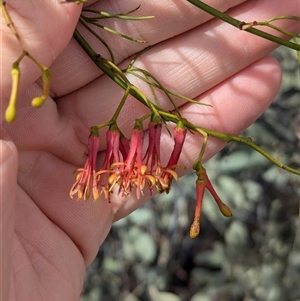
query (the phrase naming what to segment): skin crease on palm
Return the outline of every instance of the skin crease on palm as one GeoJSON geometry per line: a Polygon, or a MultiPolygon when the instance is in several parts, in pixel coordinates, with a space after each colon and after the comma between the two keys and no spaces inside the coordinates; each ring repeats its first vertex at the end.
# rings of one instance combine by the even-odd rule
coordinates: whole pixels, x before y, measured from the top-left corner
{"type": "MultiPolygon", "coordinates": [[[[12,0],[7,2],[7,7],[28,51],[52,71],[51,95],[42,108],[34,110],[30,105],[31,98],[41,94],[40,71],[27,58],[21,63],[22,75],[17,118],[13,124],[1,123],[1,217],[0,224],[1,246],[1,300],[78,300],[82,288],[86,265],[94,259],[114,220],[124,217],[149,199],[147,192],[139,201],[133,195],[124,199],[114,195],[110,204],[101,198],[98,202],[77,202],[69,198],[68,193],[74,179],[73,171],[85,163],[89,126],[108,121],[114,112],[122,96],[122,91],[94,65],[72,37],[82,7],[71,3],[61,4],[59,0],[44,0],[26,1],[12,0]]],[[[140,58],[137,65],[148,70],[169,88],[208,104],[213,107],[177,102],[183,116],[198,125],[225,133],[238,134],[258,118],[272,102],[280,85],[281,71],[277,62],[267,55],[277,46],[272,43],[238,30],[211,17],[183,0],[173,1],[105,0],[89,2],[93,8],[114,13],[127,11],[141,5],[138,15],[155,15],[155,19],[139,22],[129,22],[118,20],[106,20],[105,24],[128,35],[145,40],[154,47],[140,58]]],[[[207,0],[207,3],[241,20],[249,21],[266,19],[272,16],[294,14],[299,8],[298,0],[283,1],[275,0],[242,1],[238,0],[207,0]]],[[[1,17],[1,119],[9,97],[11,85],[10,68],[20,53],[19,45],[1,17]]],[[[117,65],[126,66],[131,56],[143,48],[145,44],[138,44],[101,32],[115,53],[117,65]]],[[[135,119],[145,113],[146,109],[134,99],[129,99],[123,110],[118,125],[129,135],[135,119]]],[[[202,139],[197,135],[188,135],[180,161],[189,171],[201,146],[202,139]]],[[[210,139],[204,159],[208,159],[224,147],[224,143],[215,139],[210,139]]],[[[97,52],[105,56],[108,52],[79,26],[80,30],[97,52]]],[[[162,156],[166,159],[172,148],[172,142],[164,133],[162,156]]],[[[290,31],[299,31],[294,22],[282,21],[281,26],[290,31]]],[[[105,130],[101,130],[101,144],[99,156],[103,157],[105,149],[105,130]]],[[[162,96],[160,101],[163,108],[172,109],[167,100],[162,96]]],[[[143,88],[140,82],[130,76],[131,81],[143,88]]]]}

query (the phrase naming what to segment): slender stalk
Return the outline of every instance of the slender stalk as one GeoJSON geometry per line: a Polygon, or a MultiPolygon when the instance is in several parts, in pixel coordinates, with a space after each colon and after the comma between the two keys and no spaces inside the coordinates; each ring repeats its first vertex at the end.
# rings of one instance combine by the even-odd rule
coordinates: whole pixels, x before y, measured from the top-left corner
{"type": "Polygon", "coordinates": [[[265,157],[271,162],[277,166],[285,170],[295,174],[300,175],[300,171],[285,165],[280,162],[273,157],[254,143],[252,141],[250,138],[241,137],[222,133],[214,131],[201,127],[197,127],[183,118],[173,113],[165,111],[160,108],[156,105],[149,101],[143,93],[143,92],[129,82],[122,79],[110,68],[104,63],[99,54],[96,53],[85,40],[79,32],[78,30],[75,30],[74,35],[75,38],[81,46],[90,57],[96,65],[118,85],[124,90],[126,91],[131,84],[132,86],[129,91],[130,94],[147,107],[150,108],[148,103],[151,103],[152,109],[155,108],[156,114],[157,116],[161,116],[165,122],[168,121],[175,123],[178,123],[178,121],[182,121],[187,128],[192,131],[197,132],[206,137],[211,136],[222,140],[227,142],[234,141],[244,144],[255,150],[265,157]]]}
{"type": "MultiPolygon", "coordinates": [[[[92,48],[85,40],[76,28],[74,32],[74,37],[83,49],[97,66],[118,85],[124,90],[126,90],[129,84],[129,83],[125,81],[118,76],[117,76],[115,72],[104,63],[100,55],[95,52],[92,48]]],[[[142,103],[147,106],[147,104],[144,99],[141,95],[137,93],[137,90],[130,89],[130,94],[142,103]]]]}
{"type": "Polygon", "coordinates": [[[136,12],[140,7],[140,4],[139,6],[135,8],[124,13],[116,14],[111,14],[107,12],[90,9],[87,8],[83,9],[83,12],[89,12],[95,14],[99,16],[92,18],[89,19],[93,20],[97,20],[111,18],[123,19],[124,20],[137,21],[149,19],[153,19],[155,17],[153,16],[141,16],[143,17],[128,16],[132,13],[136,12]]]}
{"type": "MultiPolygon", "coordinates": [[[[214,137],[220,139],[229,143],[233,141],[241,143],[246,145],[258,152],[266,158],[275,165],[279,167],[284,170],[288,171],[297,175],[300,175],[300,171],[286,165],[277,160],[267,152],[252,142],[251,138],[247,137],[243,137],[232,135],[222,133],[205,128],[201,127],[197,127],[186,120],[182,120],[187,128],[193,131],[195,131],[203,135],[203,131],[208,136],[214,137]]],[[[168,112],[159,111],[159,114],[164,117],[165,121],[177,122],[180,118],[168,112]]]]}
{"type": "Polygon", "coordinates": [[[112,118],[111,117],[111,122],[114,123],[116,123],[118,117],[125,103],[130,91],[130,86],[128,86],[116,110],[112,118]]]}
{"type": "Polygon", "coordinates": [[[104,45],[108,51],[111,57],[111,61],[114,62],[115,60],[114,55],[110,47],[109,46],[102,37],[95,32],[92,28],[87,25],[83,18],[80,18],[79,21],[85,28],[89,31],[104,45]]]}
{"type": "Polygon", "coordinates": [[[254,143],[252,141],[250,137],[242,137],[220,133],[206,129],[202,128],[198,128],[204,131],[210,136],[218,138],[228,142],[235,141],[246,145],[258,152],[266,158],[275,165],[285,170],[300,176],[300,171],[290,167],[284,164],[277,160],[267,152],[258,146],[254,143]]]}
{"type": "MultiPolygon", "coordinates": [[[[199,0],[186,0],[195,6],[210,14],[219,19],[229,24],[230,24],[239,29],[242,29],[245,22],[243,22],[227,15],[227,14],[221,12],[199,0]]],[[[283,45],[287,47],[295,50],[300,51],[300,45],[296,43],[290,42],[273,35],[257,29],[251,27],[243,30],[253,34],[276,43],[280,45],[283,45]]]]}

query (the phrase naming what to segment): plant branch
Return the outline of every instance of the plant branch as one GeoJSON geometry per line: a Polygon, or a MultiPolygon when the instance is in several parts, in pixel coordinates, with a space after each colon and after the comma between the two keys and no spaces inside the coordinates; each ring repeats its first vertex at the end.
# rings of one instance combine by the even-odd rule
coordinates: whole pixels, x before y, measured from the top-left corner
{"type": "Polygon", "coordinates": [[[199,0],[186,0],[195,6],[210,14],[219,19],[237,28],[248,32],[261,37],[268,40],[295,50],[300,52],[300,46],[299,44],[288,41],[287,41],[276,36],[265,32],[254,28],[252,27],[243,29],[243,27],[246,23],[242,21],[236,19],[224,13],[223,13],[199,0]]]}
{"type": "Polygon", "coordinates": [[[75,30],[74,35],[75,38],[81,46],[97,66],[107,75],[118,85],[124,90],[126,91],[147,107],[152,110],[154,110],[156,115],[162,117],[164,121],[169,121],[177,124],[181,120],[187,128],[192,131],[200,133],[203,137],[209,136],[217,138],[227,142],[234,141],[244,144],[248,146],[257,151],[271,162],[277,166],[283,169],[295,174],[300,175],[300,171],[297,170],[283,164],[270,155],[254,143],[248,138],[225,134],[207,129],[206,128],[198,127],[189,122],[185,119],[171,112],[164,111],[156,105],[149,101],[143,93],[135,86],[131,84],[128,80],[126,82],[120,75],[115,73],[113,68],[109,68],[104,59],[92,49],[79,32],[78,30],[75,30]]]}

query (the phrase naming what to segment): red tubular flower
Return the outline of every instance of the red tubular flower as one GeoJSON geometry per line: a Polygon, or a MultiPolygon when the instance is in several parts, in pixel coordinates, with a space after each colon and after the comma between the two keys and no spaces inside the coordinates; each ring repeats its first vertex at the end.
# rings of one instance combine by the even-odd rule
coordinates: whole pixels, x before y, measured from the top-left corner
{"type": "Polygon", "coordinates": [[[225,204],[222,202],[220,198],[216,192],[209,179],[205,169],[204,168],[205,185],[205,186],[209,191],[213,197],[218,206],[221,213],[226,217],[230,217],[232,216],[232,212],[230,208],[225,204]]]}
{"type": "MultiPolygon", "coordinates": [[[[115,187],[115,185],[119,185],[119,193],[121,193],[121,196],[126,196],[131,191],[132,187],[136,185],[138,188],[137,192],[137,196],[140,197],[140,190],[142,174],[143,170],[142,161],[142,151],[144,134],[141,122],[137,121],[135,127],[132,131],[130,145],[129,150],[127,140],[121,140],[123,144],[121,145],[123,157],[127,157],[124,162],[117,162],[112,164],[111,168],[113,171],[108,180],[109,186],[109,192],[115,187]]],[[[101,173],[102,171],[98,172],[101,173]]]]}
{"type": "Polygon", "coordinates": [[[179,159],[185,139],[187,130],[182,122],[179,122],[176,127],[175,127],[173,136],[174,138],[174,148],[172,152],[168,162],[157,184],[157,188],[160,193],[164,192],[169,193],[171,184],[173,178],[178,179],[178,175],[175,171],[178,164],[179,159]]]}
{"type": "Polygon", "coordinates": [[[104,160],[102,165],[100,169],[96,174],[97,183],[100,185],[101,189],[101,193],[104,193],[106,200],[107,198],[110,202],[110,196],[111,188],[109,184],[109,178],[107,175],[109,174],[115,173],[114,164],[119,164],[120,160],[120,134],[119,130],[111,129],[107,131],[106,135],[107,143],[107,147],[104,160]],[[105,173],[106,175],[105,179],[103,181],[102,175],[104,175],[105,173]]]}
{"type": "Polygon", "coordinates": [[[162,166],[160,156],[160,146],[161,132],[162,126],[160,121],[155,120],[155,115],[152,120],[148,125],[149,133],[149,142],[144,159],[145,172],[145,176],[146,182],[150,191],[151,196],[153,192],[153,186],[159,181],[161,174],[162,170],[162,166]]]}
{"type": "Polygon", "coordinates": [[[123,159],[123,161],[126,160],[128,154],[130,149],[130,143],[128,139],[126,137],[122,136],[120,139],[120,151],[122,155],[123,159]]]}
{"type": "Polygon", "coordinates": [[[159,174],[161,170],[160,150],[160,146],[161,132],[162,126],[160,122],[152,121],[151,121],[148,126],[149,132],[149,142],[147,150],[144,158],[145,164],[148,168],[149,173],[153,176],[154,173],[159,174]]]}
{"type": "Polygon", "coordinates": [[[94,200],[98,199],[99,195],[98,187],[97,186],[97,182],[95,178],[96,170],[96,165],[97,155],[100,143],[100,138],[98,133],[94,133],[89,136],[88,141],[88,154],[87,159],[83,168],[80,168],[76,170],[78,173],[76,180],[71,189],[69,194],[72,199],[75,194],[77,194],[77,201],[80,199],[87,201],[90,195],[90,186],[92,186],[92,194],[94,200]]]}
{"type": "Polygon", "coordinates": [[[197,237],[200,232],[200,222],[201,210],[203,199],[205,188],[207,188],[209,192],[210,192],[217,204],[221,212],[224,216],[228,217],[232,216],[232,212],[230,208],[222,202],[219,196],[218,196],[209,179],[205,169],[200,165],[200,166],[196,164],[196,172],[198,176],[197,180],[196,181],[196,203],[194,219],[192,224],[190,228],[190,237],[193,238],[197,237]]]}
{"type": "Polygon", "coordinates": [[[205,180],[199,179],[199,177],[196,181],[196,204],[195,211],[194,220],[190,228],[190,237],[193,238],[197,237],[199,235],[200,231],[200,223],[201,211],[203,199],[205,188],[205,180]]]}
{"type": "Polygon", "coordinates": [[[144,137],[144,132],[142,128],[135,127],[132,131],[130,143],[130,149],[129,151],[123,167],[122,183],[120,188],[122,192],[122,195],[126,195],[130,192],[132,187],[135,186],[137,187],[137,198],[140,198],[141,192],[143,188],[142,185],[142,176],[145,171],[145,169],[142,164],[142,152],[144,137]]]}
{"type": "Polygon", "coordinates": [[[117,130],[110,130],[106,132],[107,142],[107,148],[104,160],[101,168],[99,169],[109,168],[112,163],[121,161],[120,160],[119,149],[120,142],[119,144],[120,138],[120,132],[117,130]]]}
{"type": "Polygon", "coordinates": [[[123,141],[124,143],[123,147],[126,158],[124,162],[116,163],[115,166],[117,169],[115,173],[110,176],[109,181],[112,188],[117,184],[119,185],[119,192],[122,196],[126,196],[130,193],[133,187],[136,187],[136,194],[138,199],[143,194],[143,190],[146,185],[150,188],[150,192],[154,184],[155,186],[155,179],[152,175],[147,172],[147,166],[143,164],[142,149],[143,151],[144,133],[141,121],[137,120],[135,127],[132,131],[129,150],[127,150],[127,141],[125,140],[123,141]]]}

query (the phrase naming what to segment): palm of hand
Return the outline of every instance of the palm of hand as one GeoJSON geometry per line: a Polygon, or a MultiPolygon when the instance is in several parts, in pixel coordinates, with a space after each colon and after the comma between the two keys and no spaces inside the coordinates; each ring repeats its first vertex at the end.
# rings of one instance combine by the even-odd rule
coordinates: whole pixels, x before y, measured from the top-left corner
{"type": "MultiPolygon", "coordinates": [[[[7,245],[12,245],[11,282],[10,300],[25,298],[32,300],[77,300],[81,288],[86,264],[90,263],[107,234],[113,221],[127,214],[147,200],[147,194],[140,201],[131,196],[125,200],[114,196],[111,205],[102,199],[97,202],[77,203],[69,199],[68,192],[74,180],[73,170],[84,164],[89,126],[108,121],[122,96],[122,92],[88,60],[76,42],[72,40],[62,54],[52,63],[54,57],[62,51],[74,28],[79,12],[79,7],[71,4],[59,6],[34,20],[43,30],[34,33],[40,44],[33,49],[34,55],[46,64],[52,64],[52,96],[43,107],[37,110],[30,107],[30,100],[41,93],[39,82],[32,83],[38,76],[38,70],[32,70],[28,62],[24,63],[23,91],[18,104],[18,115],[15,124],[3,125],[19,150],[19,167],[17,188],[9,182],[11,190],[16,192],[14,233],[7,231],[7,245]],[[54,29],[45,26],[55,18],[57,22],[54,29]],[[56,9],[65,12],[58,15],[56,9]]],[[[245,45],[238,43],[229,45],[227,40],[238,39],[241,34],[233,29],[223,38],[227,28],[215,21],[203,26],[198,26],[209,17],[183,2],[170,5],[165,12],[158,1],[151,4],[142,4],[140,15],[155,15],[154,8],[160,13],[154,21],[142,21],[137,33],[151,44],[161,43],[154,47],[141,58],[140,63],[161,79],[163,83],[190,97],[212,104],[213,108],[180,103],[183,114],[195,123],[224,132],[238,133],[256,119],[269,104],[277,90],[271,88],[279,85],[280,71],[273,59],[267,58],[247,67],[267,54],[273,46],[248,36],[247,50],[251,55],[243,55],[245,45]],[[238,91],[241,84],[249,85],[242,91],[238,91]],[[187,20],[182,18],[187,12],[191,17],[187,20]],[[260,91],[250,91],[259,84],[260,91]],[[201,113],[205,120],[197,121],[201,113]],[[199,48],[199,35],[202,40],[199,48]],[[228,78],[236,72],[237,76],[228,78]],[[210,93],[203,93],[210,88],[210,93]],[[205,34],[210,31],[212,36],[205,34]]],[[[119,126],[128,134],[136,117],[147,111],[133,99],[126,104],[119,126]]],[[[118,63],[145,47],[113,37],[110,44],[115,52],[118,63]]],[[[183,152],[182,164],[190,166],[200,147],[199,137],[190,136],[186,145],[187,152],[183,152]]],[[[213,140],[208,148],[206,159],[216,153],[224,144],[213,140]]],[[[119,1],[121,6],[116,12],[129,10],[138,5],[129,1],[119,1]]],[[[120,31],[135,35],[136,26],[127,23],[120,31]]],[[[13,216],[14,204],[10,199],[4,203],[9,217],[13,216]]],[[[109,4],[99,1],[95,5],[103,11],[111,11],[109,4]]],[[[9,82],[3,82],[3,103],[10,90],[9,82]]],[[[246,5],[237,7],[232,13],[238,15],[248,9],[246,5]]],[[[9,70],[14,57],[9,59],[2,71],[9,70]]],[[[261,1],[261,12],[268,6],[267,1],[261,1]]],[[[162,99],[163,108],[171,109],[166,100],[162,99]]],[[[118,29],[122,21],[113,21],[113,26],[118,29]]],[[[164,150],[166,157],[172,147],[167,145],[164,150]]],[[[229,5],[234,6],[243,1],[229,1],[229,5]]],[[[7,227],[14,222],[13,218],[8,218],[7,227]]],[[[101,142],[101,151],[105,151],[105,141],[101,142]]],[[[225,3],[219,9],[226,10],[225,3]]],[[[14,21],[18,28],[18,16],[14,21]]],[[[100,53],[105,50],[96,46],[100,53]]],[[[40,1],[41,8],[45,5],[40,1]]]]}

